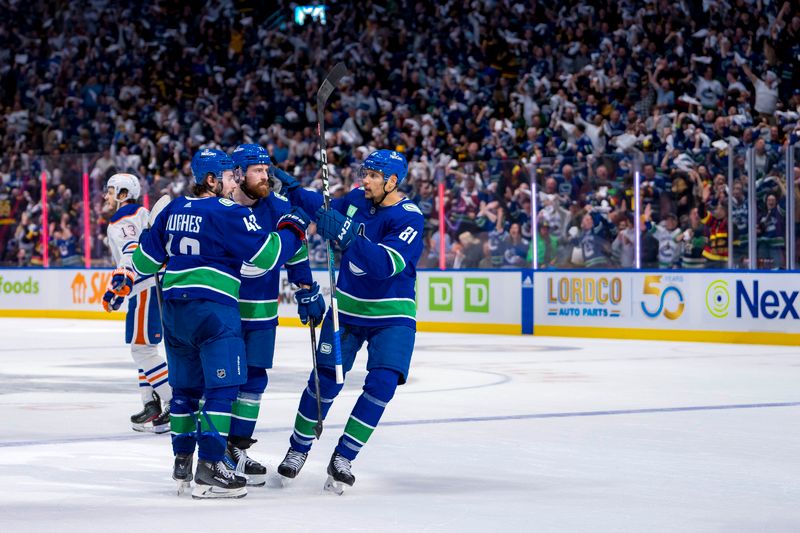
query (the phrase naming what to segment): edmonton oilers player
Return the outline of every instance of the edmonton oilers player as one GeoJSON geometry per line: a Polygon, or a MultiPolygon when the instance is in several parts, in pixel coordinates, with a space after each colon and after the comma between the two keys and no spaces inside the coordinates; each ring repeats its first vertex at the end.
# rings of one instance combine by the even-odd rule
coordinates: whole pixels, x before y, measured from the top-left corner
{"type": "Polygon", "coordinates": [[[130,345],[131,355],[138,368],[138,381],[144,409],[130,417],[132,428],[136,431],[151,431],[157,433],[164,433],[170,430],[169,404],[172,394],[168,379],[167,364],[156,348],[162,337],[161,319],[153,275],[136,276],[132,269],[131,259],[142,231],[147,228],[149,211],[137,203],[141,190],[138,177],[127,173],[116,173],[107,180],[104,210],[111,213],[107,230],[107,240],[116,266],[102,301],[103,308],[108,312],[118,310],[127,297],[128,302],[125,331],[126,343],[130,345]]]}
{"type": "MultiPolygon", "coordinates": [[[[242,282],[239,293],[239,307],[243,337],[246,349],[247,381],[240,388],[232,407],[232,417],[225,462],[238,473],[246,474],[248,485],[260,486],[266,483],[266,467],[248,456],[248,450],[256,441],[252,437],[258,417],[262,395],[268,384],[268,369],[272,368],[278,315],[278,299],[280,288],[280,269],[266,270],[245,262],[241,269],[242,282]]],[[[271,161],[266,149],[257,144],[242,144],[231,153],[234,169],[234,178],[238,185],[233,191],[232,199],[241,205],[249,207],[256,216],[256,224],[273,231],[281,216],[291,210],[288,200],[273,193],[269,172],[271,161]]],[[[317,283],[313,281],[308,261],[307,245],[303,245],[294,257],[285,263],[289,282],[301,287],[296,294],[301,321],[306,324],[310,318],[315,326],[321,322],[325,311],[325,305],[317,283]]]]}
{"type": "Polygon", "coordinates": [[[234,163],[220,150],[206,149],[195,154],[192,160],[195,197],[178,197],[170,203],[156,216],[151,229],[143,233],[133,257],[133,267],[142,274],[156,272],[165,261],[167,266],[163,279],[165,345],[170,366],[170,384],[174,387],[171,408],[172,443],[175,456],[173,478],[179,481],[179,494],[192,478],[192,458],[197,445],[198,460],[192,496],[196,498],[231,498],[246,496],[246,479],[227,469],[223,461],[230,425],[231,407],[241,385],[247,380],[238,306],[241,264],[245,260],[266,271],[278,267],[296,254],[304,241],[308,218],[300,209],[289,211],[277,221],[278,232],[269,232],[259,226],[252,211],[226,198],[220,198],[223,179],[231,180],[234,163]]]}
{"type": "MultiPolygon", "coordinates": [[[[423,217],[417,206],[397,190],[407,173],[407,162],[402,154],[389,150],[377,150],[367,157],[360,172],[363,186],[332,202],[330,211],[324,211],[322,194],[302,190],[292,176],[276,169],[292,203],[315,215],[320,236],[336,241],[343,252],[336,291],[341,318],[341,352],[344,372],[350,371],[359,348],[366,342],[368,351],[367,374],[363,388],[328,465],[329,478],[324,488],[341,494],[345,485],[353,485],[355,478],[351,472],[351,463],[372,434],[397,387],[407,379],[416,333],[415,266],[423,247],[423,217]]],[[[283,477],[294,478],[303,466],[314,439],[313,427],[318,414],[312,376],[301,398],[289,449],[278,470],[283,477]]],[[[332,349],[333,326],[330,311],[323,323],[319,347],[319,371],[321,402],[324,417],[343,385],[336,385],[332,349]]]]}

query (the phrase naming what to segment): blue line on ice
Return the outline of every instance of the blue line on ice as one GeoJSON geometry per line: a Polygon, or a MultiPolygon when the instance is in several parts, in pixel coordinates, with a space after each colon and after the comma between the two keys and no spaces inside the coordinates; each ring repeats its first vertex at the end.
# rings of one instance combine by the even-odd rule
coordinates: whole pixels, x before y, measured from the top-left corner
{"type": "MultiPolygon", "coordinates": [[[[703,411],[733,410],[767,408],[794,407],[800,406],[800,402],[777,402],[773,403],[738,404],[698,406],[670,407],[614,410],[568,412],[492,416],[410,420],[402,421],[390,421],[382,422],[380,426],[406,426],[498,421],[537,419],[626,415],[703,411]]],[[[0,442],[0,448],[6,448],[39,445],[64,444],[92,442],[117,441],[123,441],[148,438],[145,433],[121,435],[100,435],[81,437],[71,437],[41,440],[0,442]]],[[[292,428],[286,427],[256,429],[256,433],[290,432],[292,428]]],[[[345,424],[326,424],[326,429],[342,429],[345,424]]]]}

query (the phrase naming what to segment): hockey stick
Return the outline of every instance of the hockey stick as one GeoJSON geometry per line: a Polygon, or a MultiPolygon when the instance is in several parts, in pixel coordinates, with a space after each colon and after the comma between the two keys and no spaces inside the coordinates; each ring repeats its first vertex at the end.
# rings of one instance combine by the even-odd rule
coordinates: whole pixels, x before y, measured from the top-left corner
{"type": "MultiPolygon", "coordinates": [[[[171,201],[171,197],[165,194],[161,196],[157,202],[153,206],[149,214],[148,221],[148,229],[152,227],[157,217],[171,201]]],[[[158,271],[154,275],[154,279],[156,291],[157,302],[159,310],[159,316],[162,327],[162,337],[163,335],[163,298],[160,279],[158,271]]]]}
{"type": "Polygon", "coordinates": [[[313,428],[316,439],[319,440],[323,430],[323,424],[320,394],[320,385],[317,365],[316,342],[316,335],[313,320],[309,321],[311,339],[312,353],[313,370],[315,389],[316,400],[318,413],[317,422],[313,428]]]}
{"type": "MultiPolygon", "coordinates": [[[[317,94],[317,106],[316,110],[318,122],[318,133],[320,145],[320,159],[322,174],[324,205],[325,210],[330,210],[329,176],[324,129],[324,109],[328,99],[340,81],[348,72],[344,64],[340,62],[333,67],[321,84],[317,94]]],[[[326,248],[328,259],[328,268],[331,292],[331,304],[333,324],[333,351],[335,364],[336,384],[344,384],[340,339],[338,308],[336,294],[336,279],[334,261],[334,255],[332,249],[331,240],[326,240],[326,248]]]]}

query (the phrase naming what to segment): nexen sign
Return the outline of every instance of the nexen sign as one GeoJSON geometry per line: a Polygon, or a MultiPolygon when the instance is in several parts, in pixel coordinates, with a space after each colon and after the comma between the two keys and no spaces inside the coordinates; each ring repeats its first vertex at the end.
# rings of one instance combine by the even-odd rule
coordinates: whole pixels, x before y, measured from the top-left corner
{"type": "Polygon", "coordinates": [[[790,317],[794,319],[800,319],[795,304],[800,291],[794,291],[790,292],[781,290],[777,291],[769,290],[759,292],[759,281],[755,280],[752,283],[752,289],[749,293],[743,281],[736,281],[736,317],[741,319],[743,310],[746,309],[751,317],[756,318],[762,316],[767,319],[772,319],[776,318],[783,319],[790,317]]]}

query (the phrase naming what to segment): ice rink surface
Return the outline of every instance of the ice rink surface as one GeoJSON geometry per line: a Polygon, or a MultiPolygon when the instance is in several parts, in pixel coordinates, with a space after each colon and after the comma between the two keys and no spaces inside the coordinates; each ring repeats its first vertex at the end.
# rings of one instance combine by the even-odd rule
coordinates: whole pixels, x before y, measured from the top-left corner
{"type": "MultiPolygon", "coordinates": [[[[0,437],[0,532],[242,532],[332,531],[721,532],[800,532],[800,348],[423,333],[418,335],[409,383],[399,389],[382,422],[353,466],[357,484],[341,496],[323,492],[325,466],[363,383],[366,352],[362,352],[301,475],[288,487],[251,488],[244,500],[200,501],[175,494],[169,436],[135,433],[129,429],[128,415],[140,409],[134,366],[123,342],[123,322],[33,319],[0,319],[0,406],[3,431],[0,437]]],[[[309,333],[303,328],[280,328],[269,389],[265,395],[251,456],[275,467],[285,452],[299,397],[310,368],[309,333]]]]}

